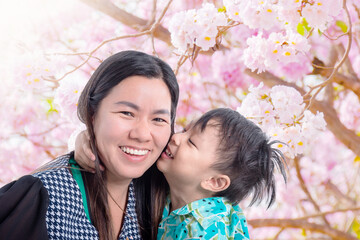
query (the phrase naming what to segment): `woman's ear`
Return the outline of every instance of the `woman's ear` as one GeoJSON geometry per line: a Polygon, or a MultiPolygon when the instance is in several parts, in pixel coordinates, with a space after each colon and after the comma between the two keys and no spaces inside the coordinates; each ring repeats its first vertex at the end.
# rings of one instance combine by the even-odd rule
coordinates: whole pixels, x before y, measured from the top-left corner
{"type": "Polygon", "coordinates": [[[207,179],[202,181],[200,184],[203,189],[206,190],[213,192],[219,192],[227,189],[229,186],[231,182],[230,178],[226,175],[223,174],[219,175],[213,176],[207,179]]]}

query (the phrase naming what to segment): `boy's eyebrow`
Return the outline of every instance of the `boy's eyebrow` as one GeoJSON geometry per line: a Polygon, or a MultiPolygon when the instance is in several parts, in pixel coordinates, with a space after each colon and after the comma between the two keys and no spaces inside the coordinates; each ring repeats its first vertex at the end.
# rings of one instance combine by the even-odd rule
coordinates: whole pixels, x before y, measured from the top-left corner
{"type": "MultiPolygon", "coordinates": [[[[134,110],[139,111],[140,107],[137,105],[131,102],[125,101],[119,101],[114,104],[119,105],[124,105],[134,109],[134,110]]],[[[165,109],[160,109],[153,111],[153,114],[163,114],[170,115],[170,114],[169,110],[165,109]]]]}
{"type": "Polygon", "coordinates": [[[195,120],[191,120],[190,123],[188,123],[185,127],[186,130],[188,130],[192,128],[193,126],[194,128],[194,124],[195,125],[197,121],[195,120]]]}

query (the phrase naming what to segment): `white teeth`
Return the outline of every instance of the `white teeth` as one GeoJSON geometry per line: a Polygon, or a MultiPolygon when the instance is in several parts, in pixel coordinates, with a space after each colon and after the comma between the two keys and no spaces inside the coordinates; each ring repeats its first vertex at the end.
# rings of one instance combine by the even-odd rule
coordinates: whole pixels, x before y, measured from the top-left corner
{"type": "Polygon", "coordinates": [[[145,155],[150,151],[148,150],[141,150],[133,149],[126,147],[121,147],[121,150],[126,153],[133,155],[137,155],[141,156],[145,155]]]}
{"type": "Polygon", "coordinates": [[[171,152],[167,149],[165,150],[167,151],[165,151],[167,155],[171,158],[173,158],[173,156],[171,152]]]}

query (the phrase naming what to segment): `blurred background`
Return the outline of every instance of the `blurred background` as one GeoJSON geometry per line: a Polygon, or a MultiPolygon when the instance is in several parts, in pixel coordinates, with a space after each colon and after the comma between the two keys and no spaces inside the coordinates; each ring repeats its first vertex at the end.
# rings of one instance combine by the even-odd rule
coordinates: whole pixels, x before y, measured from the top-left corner
{"type": "Polygon", "coordinates": [[[76,111],[78,97],[91,74],[103,60],[114,53],[129,49],[139,50],[158,56],[167,62],[176,72],[181,91],[177,117],[177,130],[208,110],[218,107],[229,107],[238,111],[256,123],[273,138],[286,142],[289,146],[276,146],[287,154],[289,179],[286,185],[278,178],[276,203],[268,210],[264,205],[248,207],[248,200],[241,204],[248,220],[251,239],[360,239],[360,79],[360,4],[359,0],[295,1],[256,1],[215,0],[211,1],[191,0],[133,0],[64,0],[60,1],[38,0],[0,1],[0,5],[0,186],[29,173],[44,163],[73,149],[74,139],[84,127],[77,118],[76,111]]]}

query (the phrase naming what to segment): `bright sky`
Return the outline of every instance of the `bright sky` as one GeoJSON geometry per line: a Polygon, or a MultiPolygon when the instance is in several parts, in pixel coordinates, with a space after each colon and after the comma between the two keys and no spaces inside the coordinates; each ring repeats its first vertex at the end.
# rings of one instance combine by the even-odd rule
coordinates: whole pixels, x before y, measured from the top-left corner
{"type": "MultiPolygon", "coordinates": [[[[38,36],[33,26],[43,23],[44,24],[50,24],[45,20],[50,16],[55,16],[59,11],[63,11],[70,6],[72,0],[60,0],[62,1],[50,0],[2,0],[0,3],[0,51],[3,56],[7,56],[7,58],[13,56],[13,45],[18,46],[24,43],[35,41],[38,36]]],[[[0,57],[0,63],[4,63],[5,59],[0,57]]]]}

